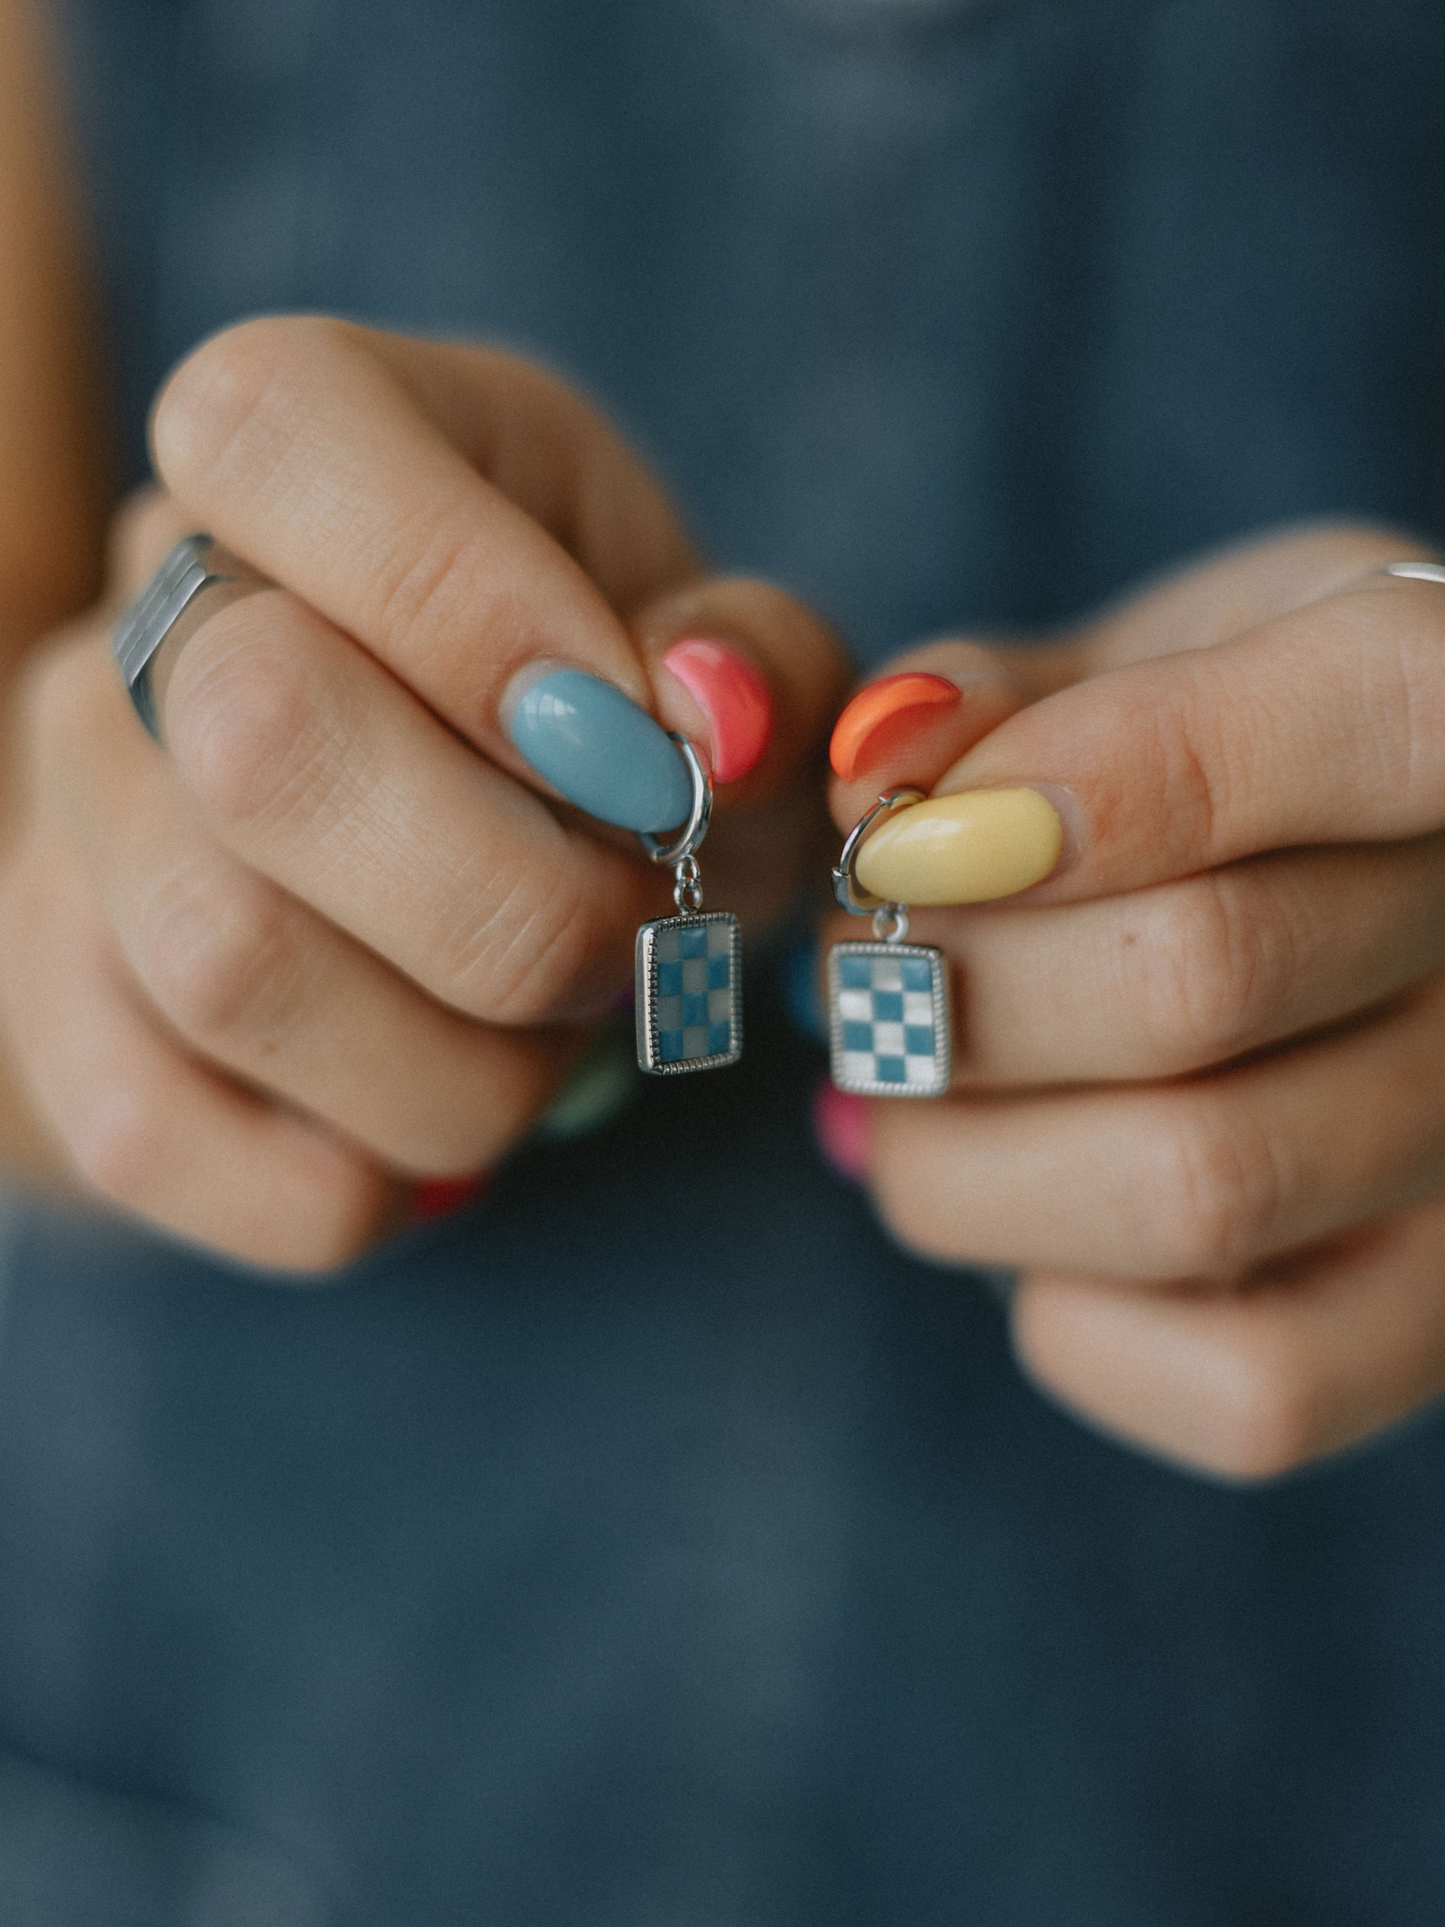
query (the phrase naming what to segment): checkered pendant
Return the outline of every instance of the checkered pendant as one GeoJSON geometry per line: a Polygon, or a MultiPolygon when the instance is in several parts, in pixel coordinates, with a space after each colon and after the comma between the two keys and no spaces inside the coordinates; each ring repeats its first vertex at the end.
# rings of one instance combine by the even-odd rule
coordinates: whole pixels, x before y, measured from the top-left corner
{"type": "Polygon", "coordinates": [[[951,1032],[948,973],[942,953],[937,948],[886,941],[837,943],[830,950],[827,963],[828,997],[832,1082],[842,1091],[871,1096],[933,1097],[945,1093],[951,1077],[951,1032]]]}
{"type": "Polygon", "coordinates": [[[649,922],[638,928],[636,943],[636,1027],[638,1063],[645,1073],[669,1075],[719,1068],[736,1062],[742,1051],[741,948],[739,921],[729,912],[686,913],[649,922]]]}

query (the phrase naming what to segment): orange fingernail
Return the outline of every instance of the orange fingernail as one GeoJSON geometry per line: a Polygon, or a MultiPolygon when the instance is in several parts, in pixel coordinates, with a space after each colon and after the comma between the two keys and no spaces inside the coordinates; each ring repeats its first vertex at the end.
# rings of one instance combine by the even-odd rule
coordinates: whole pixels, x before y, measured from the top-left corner
{"type": "Polygon", "coordinates": [[[906,672],[881,679],[860,692],[843,709],[830,740],[830,763],[836,775],[848,782],[901,745],[925,721],[959,702],[961,692],[955,684],[940,676],[919,672],[906,672]]]}

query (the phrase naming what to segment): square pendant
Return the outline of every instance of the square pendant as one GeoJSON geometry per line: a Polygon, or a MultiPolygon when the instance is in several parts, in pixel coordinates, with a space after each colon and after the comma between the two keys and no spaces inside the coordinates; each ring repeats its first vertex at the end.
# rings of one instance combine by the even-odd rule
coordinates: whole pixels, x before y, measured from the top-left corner
{"type": "Polygon", "coordinates": [[[840,1090],[863,1095],[919,1097],[939,1096],[947,1090],[951,1074],[951,1034],[948,975],[942,953],[937,948],[879,941],[838,943],[830,949],[827,965],[831,1079],[840,1090]]]}
{"type": "Polygon", "coordinates": [[[686,914],[642,924],[636,938],[636,1027],[638,1064],[645,1073],[669,1075],[723,1067],[737,1061],[742,1051],[741,946],[739,921],[729,912],[686,914]]]}

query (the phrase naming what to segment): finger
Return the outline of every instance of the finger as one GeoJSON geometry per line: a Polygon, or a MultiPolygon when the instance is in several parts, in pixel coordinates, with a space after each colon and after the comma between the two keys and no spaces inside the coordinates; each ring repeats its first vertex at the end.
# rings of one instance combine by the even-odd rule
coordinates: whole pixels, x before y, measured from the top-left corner
{"type": "Polygon", "coordinates": [[[803,772],[815,784],[820,742],[835,711],[848,675],[847,659],[833,630],[794,598],[773,585],[752,579],[710,576],[654,598],[633,617],[632,632],[667,721],[706,749],[717,792],[719,818],[754,809],[790,792],[803,772]]]}
{"type": "Polygon", "coordinates": [[[1144,659],[1214,646],[1274,619],[1350,589],[1391,561],[1410,558],[1429,559],[1429,551],[1408,534],[1373,525],[1322,523],[1268,533],[1191,559],[1107,606],[1069,636],[1061,656],[1069,667],[1058,686],[1144,659]]]}
{"type": "Polygon", "coordinates": [[[360,1253],[389,1227],[398,1206],[397,1189],[357,1148],[223,1080],[189,1058],[130,994],[90,907],[88,887],[58,861],[39,855],[13,872],[2,928],[27,932],[25,943],[4,941],[4,995],[16,1057],[40,1111],[83,1179],[104,1197],[165,1230],[250,1264],[303,1274],[331,1270],[360,1253]]]}
{"type": "Polygon", "coordinates": [[[168,763],[138,731],[104,727],[105,714],[116,707],[112,666],[95,651],[70,672],[71,692],[55,691],[53,710],[75,719],[65,737],[90,742],[91,756],[52,759],[69,773],[57,802],[72,826],[121,953],[154,1007],[195,1052],[345,1134],[392,1168],[419,1176],[474,1170],[488,1165],[521,1136],[558,1084],[580,1040],[566,1032],[521,1034],[484,1027],[449,1012],[291,895],[234,859],[199,827],[168,763]]]}
{"type": "Polygon", "coordinates": [[[153,413],[157,468],[185,508],[236,551],[359,640],[495,764],[631,829],[668,828],[686,815],[683,765],[665,738],[627,719],[628,706],[649,714],[653,692],[620,616],[698,572],[695,557],[659,489],[600,416],[542,371],[495,352],[377,334],[334,321],[286,319],[243,324],[202,345],[170,380],[153,413]],[[626,808],[606,811],[607,778],[621,783],[628,762],[661,756],[657,783],[672,783],[684,807],[658,821],[628,821],[626,808]],[[583,781],[576,732],[603,733],[594,753],[622,765],[583,781]],[[567,684],[571,737],[558,721],[560,695],[536,696],[538,685],[563,672],[605,685],[567,684]]]}
{"type": "Polygon", "coordinates": [[[584,1016],[606,1006],[628,974],[635,927],[666,895],[655,872],[560,822],[543,803],[475,754],[366,653],[294,597],[276,589],[251,595],[211,616],[179,654],[156,694],[176,772],[226,849],[376,952],[439,1001],[472,1017],[506,1025],[584,1016]]]}
{"type": "Polygon", "coordinates": [[[1438,670],[1445,639],[1445,591],[1435,584],[1377,577],[1208,649],[1132,664],[1060,691],[1009,719],[952,767],[929,803],[895,817],[865,847],[857,868],[866,888],[915,903],[966,900],[970,871],[996,863],[1031,827],[998,800],[1026,795],[1057,812],[1063,834],[1063,857],[1036,901],[1116,894],[1196,872],[1265,850],[1307,844],[1405,838],[1445,824],[1445,682],[1438,670]]]}
{"type": "MultiPolygon", "coordinates": [[[[1445,839],[1438,835],[1397,844],[1309,850],[1255,858],[1176,883],[1086,903],[928,911],[914,918],[914,937],[943,947],[955,969],[955,1086],[966,1088],[1158,1079],[1200,1070],[1369,1010],[1445,967],[1445,839]]],[[[851,933],[839,918],[831,935],[845,940],[851,933]]]]}
{"type": "Polygon", "coordinates": [[[973,641],[942,639],[904,653],[856,692],[837,718],[830,741],[830,802],[836,826],[845,833],[885,790],[908,785],[928,791],[961,756],[993,728],[1049,688],[1054,659],[1045,652],[1010,649],[973,641]]]}
{"type": "Polygon", "coordinates": [[[1445,1388],[1445,1207],[1433,1205],[1376,1229],[1280,1263],[1234,1292],[1142,1292],[1130,1285],[1062,1273],[1025,1276],[1013,1301],[1014,1342],[1021,1364],[1041,1388],[1105,1431],[1183,1464],[1234,1480],[1267,1478],[1353,1444],[1405,1416],[1445,1388]]]}
{"type": "Polygon", "coordinates": [[[936,1105],[878,1104],[871,1115],[871,1178],[881,1211],[904,1242],[935,1258],[1056,1267],[1125,1278],[1216,1277],[1430,1197],[1445,1177],[1445,987],[1437,983],[1377,1020],[1284,1053],[1194,1080],[1151,1086],[1008,1098],[955,1098],[936,1105]]]}

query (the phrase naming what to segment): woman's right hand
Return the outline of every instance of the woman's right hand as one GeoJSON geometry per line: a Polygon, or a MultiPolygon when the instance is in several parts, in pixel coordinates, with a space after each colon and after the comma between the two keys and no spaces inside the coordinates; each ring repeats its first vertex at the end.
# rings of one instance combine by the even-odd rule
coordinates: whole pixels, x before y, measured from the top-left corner
{"type": "Polygon", "coordinates": [[[525,1134],[629,975],[636,923],[669,910],[668,878],[641,860],[634,835],[579,814],[537,768],[573,787],[574,752],[548,760],[556,707],[527,694],[553,671],[579,671],[631,699],[616,721],[571,718],[598,750],[581,801],[630,821],[652,774],[668,787],[647,715],[696,739],[725,778],[705,864],[710,897],[758,924],[787,900],[819,827],[815,750],[843,685],[843,660],[825,628],[767,585],[706,577],[658,486],[595,411],[535,366],[483,349],[389,337],[326,319],[244,323],[198,348],[162,391],[152,433],[165,489],[123,517],[108,605],[41,652],[17,700],[23,796],[0,878],[0,1020],[61,1165],[120,1206],[183,1237],[256,1265],[308,1273],[338,1266],[395,1228],[416,1181],[483,1170],[525,1134]],[[204,527],[276,585],[221,606],[155,664],[164,748],[140,728],[109,653],[109,628],[182,532],[204,527]]]}

